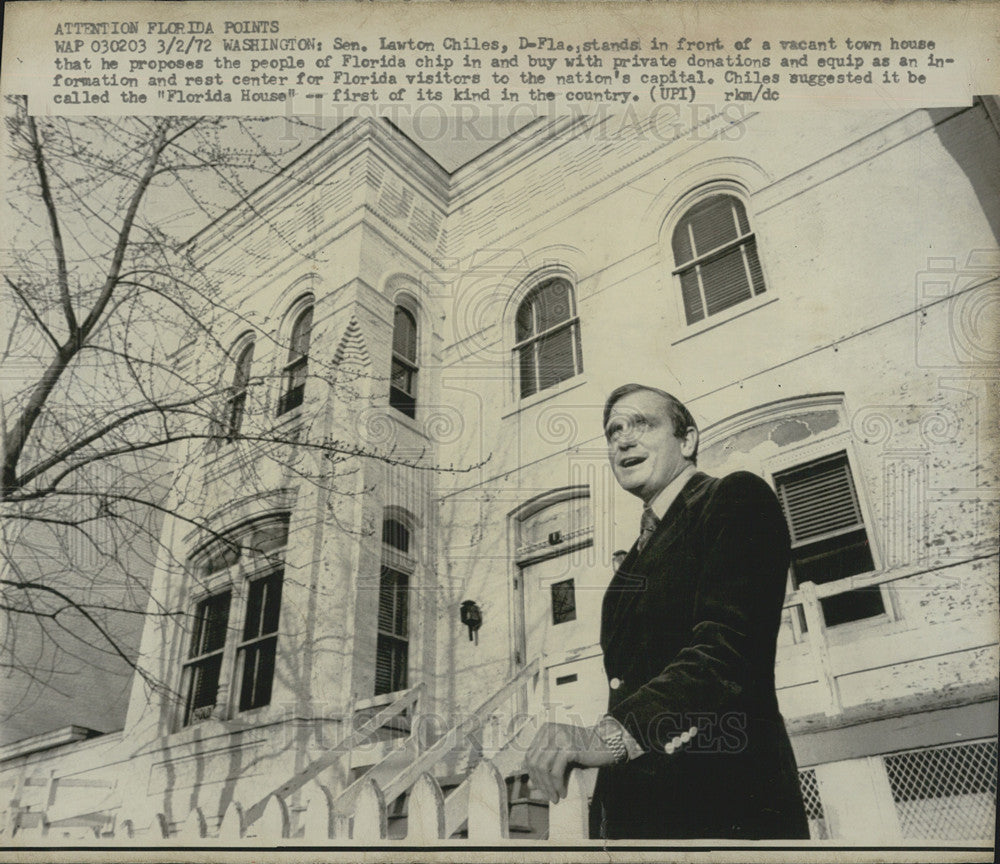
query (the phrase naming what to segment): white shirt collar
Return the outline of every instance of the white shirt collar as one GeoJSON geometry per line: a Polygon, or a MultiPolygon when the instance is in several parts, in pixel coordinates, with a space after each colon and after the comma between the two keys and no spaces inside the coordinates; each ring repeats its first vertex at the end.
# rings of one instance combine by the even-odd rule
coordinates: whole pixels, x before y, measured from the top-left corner
{"type": "Polygon", "coordinates": [[[672,503],[691,477],[697,470],[695,466],[689,464],[662,490],[655,496],[648,506],[659,521],[663,518],[672,503]]]}

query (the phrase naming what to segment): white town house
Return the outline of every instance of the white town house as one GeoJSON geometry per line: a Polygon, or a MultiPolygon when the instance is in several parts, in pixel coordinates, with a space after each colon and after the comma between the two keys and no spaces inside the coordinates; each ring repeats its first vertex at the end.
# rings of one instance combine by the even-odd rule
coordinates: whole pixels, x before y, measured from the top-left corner
{"type": "Polygon", "coordinates": [[[523,748],[542,717],[597,719],[607,695],[598,639],[599,604],[617,551],[634,542],[640,508],[613,484],[599,420],[605,394],[633,379],[673,391],[701,425],[699,467],[713,475],[744,468],[764,476],[780,497],[794,543],[776,668],[781,707],[795,748],[813,839],[872,846],[925,840],[990,845],[994,834],[998,678],[998,239],[1000,235],[1000,112],[993,98],[955,109],[750,113],[713,110],[535,120],[451,173],[388,120],[352,119],[336,127],[249,199],[191,239],[191,252],[220,287],[220,335],[232,364],[210,371],[195,344],[177,362],[228,384],[213,439],[181,454],[151,591],[151,610],[141,641],[140,662],[163,687],[135,678],[124,729],[103,735],[75,726],[0,748],[4,844],[199,842],[200,837],[263,845],[409,842],[583,840],[591,775],[575,772],[569,799],[549,809],[522,777],[523,748]],[[343,441],[344,460],[317,458],[308,441],[343,441]],[[268,449],[248,439],[264,423],[289,444],[268,449]]]}

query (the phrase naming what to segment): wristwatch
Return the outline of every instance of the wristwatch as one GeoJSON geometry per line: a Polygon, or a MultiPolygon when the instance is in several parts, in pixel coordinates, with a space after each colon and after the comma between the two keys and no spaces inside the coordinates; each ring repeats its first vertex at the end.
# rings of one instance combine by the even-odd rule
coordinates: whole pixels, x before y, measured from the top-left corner
{"type": "Polygon", "coordinates": [[[624,740],[622,727],[613,717],[606,715],[598,721],[595,727],[596,733],[607,748],[611,750],[615,758],[614,764],[621,764],[629,760],[628,750],[624,740]]]}

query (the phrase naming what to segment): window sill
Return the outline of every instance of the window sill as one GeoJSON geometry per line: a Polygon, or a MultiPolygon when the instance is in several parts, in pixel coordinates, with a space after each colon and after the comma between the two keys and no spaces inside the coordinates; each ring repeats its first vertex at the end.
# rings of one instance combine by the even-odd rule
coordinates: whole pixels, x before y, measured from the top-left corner
{"type": "Polygon", "coordinates": [[[695,324],[687,325],[684,335],[671,342],[671,346],[675,346],[685,341],[724,324],[776,302],[780,297],[765,293],[749,301],[745,301],[695,324]]]}
{"type": "Polygon", "coordinates": [[[551,387],[520,400],[517,404],[513,405],[501,415],[501,419],[506,419],[535,406],[586,384],[588,380],[583,376],[577,375],[551,387]]]}
{"type": "Polygon", "coordinates": [[[274,715],[273,704],[238,712],[226,718],[216,716],[174,729],[168,736],[171,746],[186,744],[242,732],[251,732],[280,721],[281,717],[274,715]]]}
{"type": "MultiPolygon", "coordinates": [[[[417,418],[412,418],[392,406],[387,405],[385,409],[387,416],[403,427],[424,438],[428,437],[417,418]]],[[[418,418],[420,415],[418,408],[418,418]]]]}

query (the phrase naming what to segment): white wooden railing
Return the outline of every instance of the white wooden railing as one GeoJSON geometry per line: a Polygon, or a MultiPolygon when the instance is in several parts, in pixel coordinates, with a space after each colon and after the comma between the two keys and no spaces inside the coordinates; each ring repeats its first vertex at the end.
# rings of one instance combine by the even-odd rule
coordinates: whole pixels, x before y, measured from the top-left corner
{"type": "MultiPolygon", "coordinates": [[[[276,843],[290,838],[309,843],[383,844],[390,841],[387,805],[391,802],[375,780],[367,778],[358,790],[349,820],[338,819],[326,790],[313,780],[308,805],[293,827],[286,804],[276,795],[270,796],[259,819],[245,829],[245,810],[236,801],[230,804],[216,832],[209,832],[206,817],[198,807],[191,810],[176,833],[171,834],[161,816],[150,827],[150,834],[178,843],[212,837],[229,842],[248,841],[256,845],[276,843]]],[[[510,771],[511,759],[483,759],[460,786],[446,794],[434,776],[427,772],[420,773],[408,791],[405,837],[395,838],[398,843],[419,844],[451,838],[465,826],[465,835],[470,842],[489,843],[509,839],[509,802],[505,775],[510,771]]],[[[548,839],[566,843],[587,838],[588,793],[592,785],[594,769],[575,770],[570,774],[567,797],[555,805],[550,805],[548,839]]],[[[133,827],[127,824],[111,836],[133,837],[133,827]]]]}
{"type": "MultiPolygon", "coordinates": [[[[231,843],[245,842],[249,845],[269,845],[293,838],[309,844],[383,844],[390,842],[387,804],[391,802],[375,780],[367,777],[358,790],[348,820],[334,810],[328,790],[313,779],[303,786],[309,802],[294,822],[286,805],[276,793],[269,796],[259,817],[250,824],[245,816],[249,810],[236,801],[230,803],[214,831],[209,829],[209,821],[199,807],[192,808],[175,831],[161,813],[140,831],[127,820],[104,831],[94,830],[94,840],[142,838],[184,843],[210,838],[231,843]]],[[[422,771],[408,789],[406,835],[395,840],[415,844],[448,839],[463,831],[470,842],[491,843],[509,839],[509,806],[506,776],[520,771],[521,750],[513,748],[495,759],[482,759],[462,784],[446,794],[432,774],[422,771]]],[[[548,839],[569,842],[587,839],[588,792],[592,786],[594,769],[575,770],[570,774],[567,797],[549,808],[548,839]]],[[[49,820],[41,813],[37,835],[46,835],[49,820]]],[[[18,835],[28,842],[28,832],[18,835]]]]}
{"type": "MultiPolygon", "coordinates": [[[[321,773],[396,717],[415,705],[423,690],[416,687],[379,712],[342,741],[265,796],[247,805],[233,800],[219,819],[209,819],[199,806],[191,809],[177,826],[159,813],[148,826],[136,826],[128,822],[106,824],[94,833],[96,839],[144,837],[179,842],[209,838],[258,845],[294,838],[311,843],[386,843],[389,839],[389,808],[400,795],[407,794],[405,837],[396,838],[411,844],[465,836],[472,841],[493,842],[510,838],[508,779],[521,774],[525,754],[538,725],[531,717],[509,732],[505,740],[476,762],[458,785],[444,789],[432,770],[470,742],[483,745],[476,735],[498,711],[504,714],[511,701],[525,702],[521,690],[538,681],[539,665],[537,660],[521,670],[466,718],[424,749],[411,728],[411,736],[336,797],[318,779],[321,773]],[[291,811],[286,800],[295,792],[305,807],[291,811]]],[[[548,839],[567,841],[586,839],[588,800],[595,772],[591,769],[571,771],[567,797],[549,808],[548,839]]],[[[47,826],[44,813],[39,826],[47,826]]]]}

